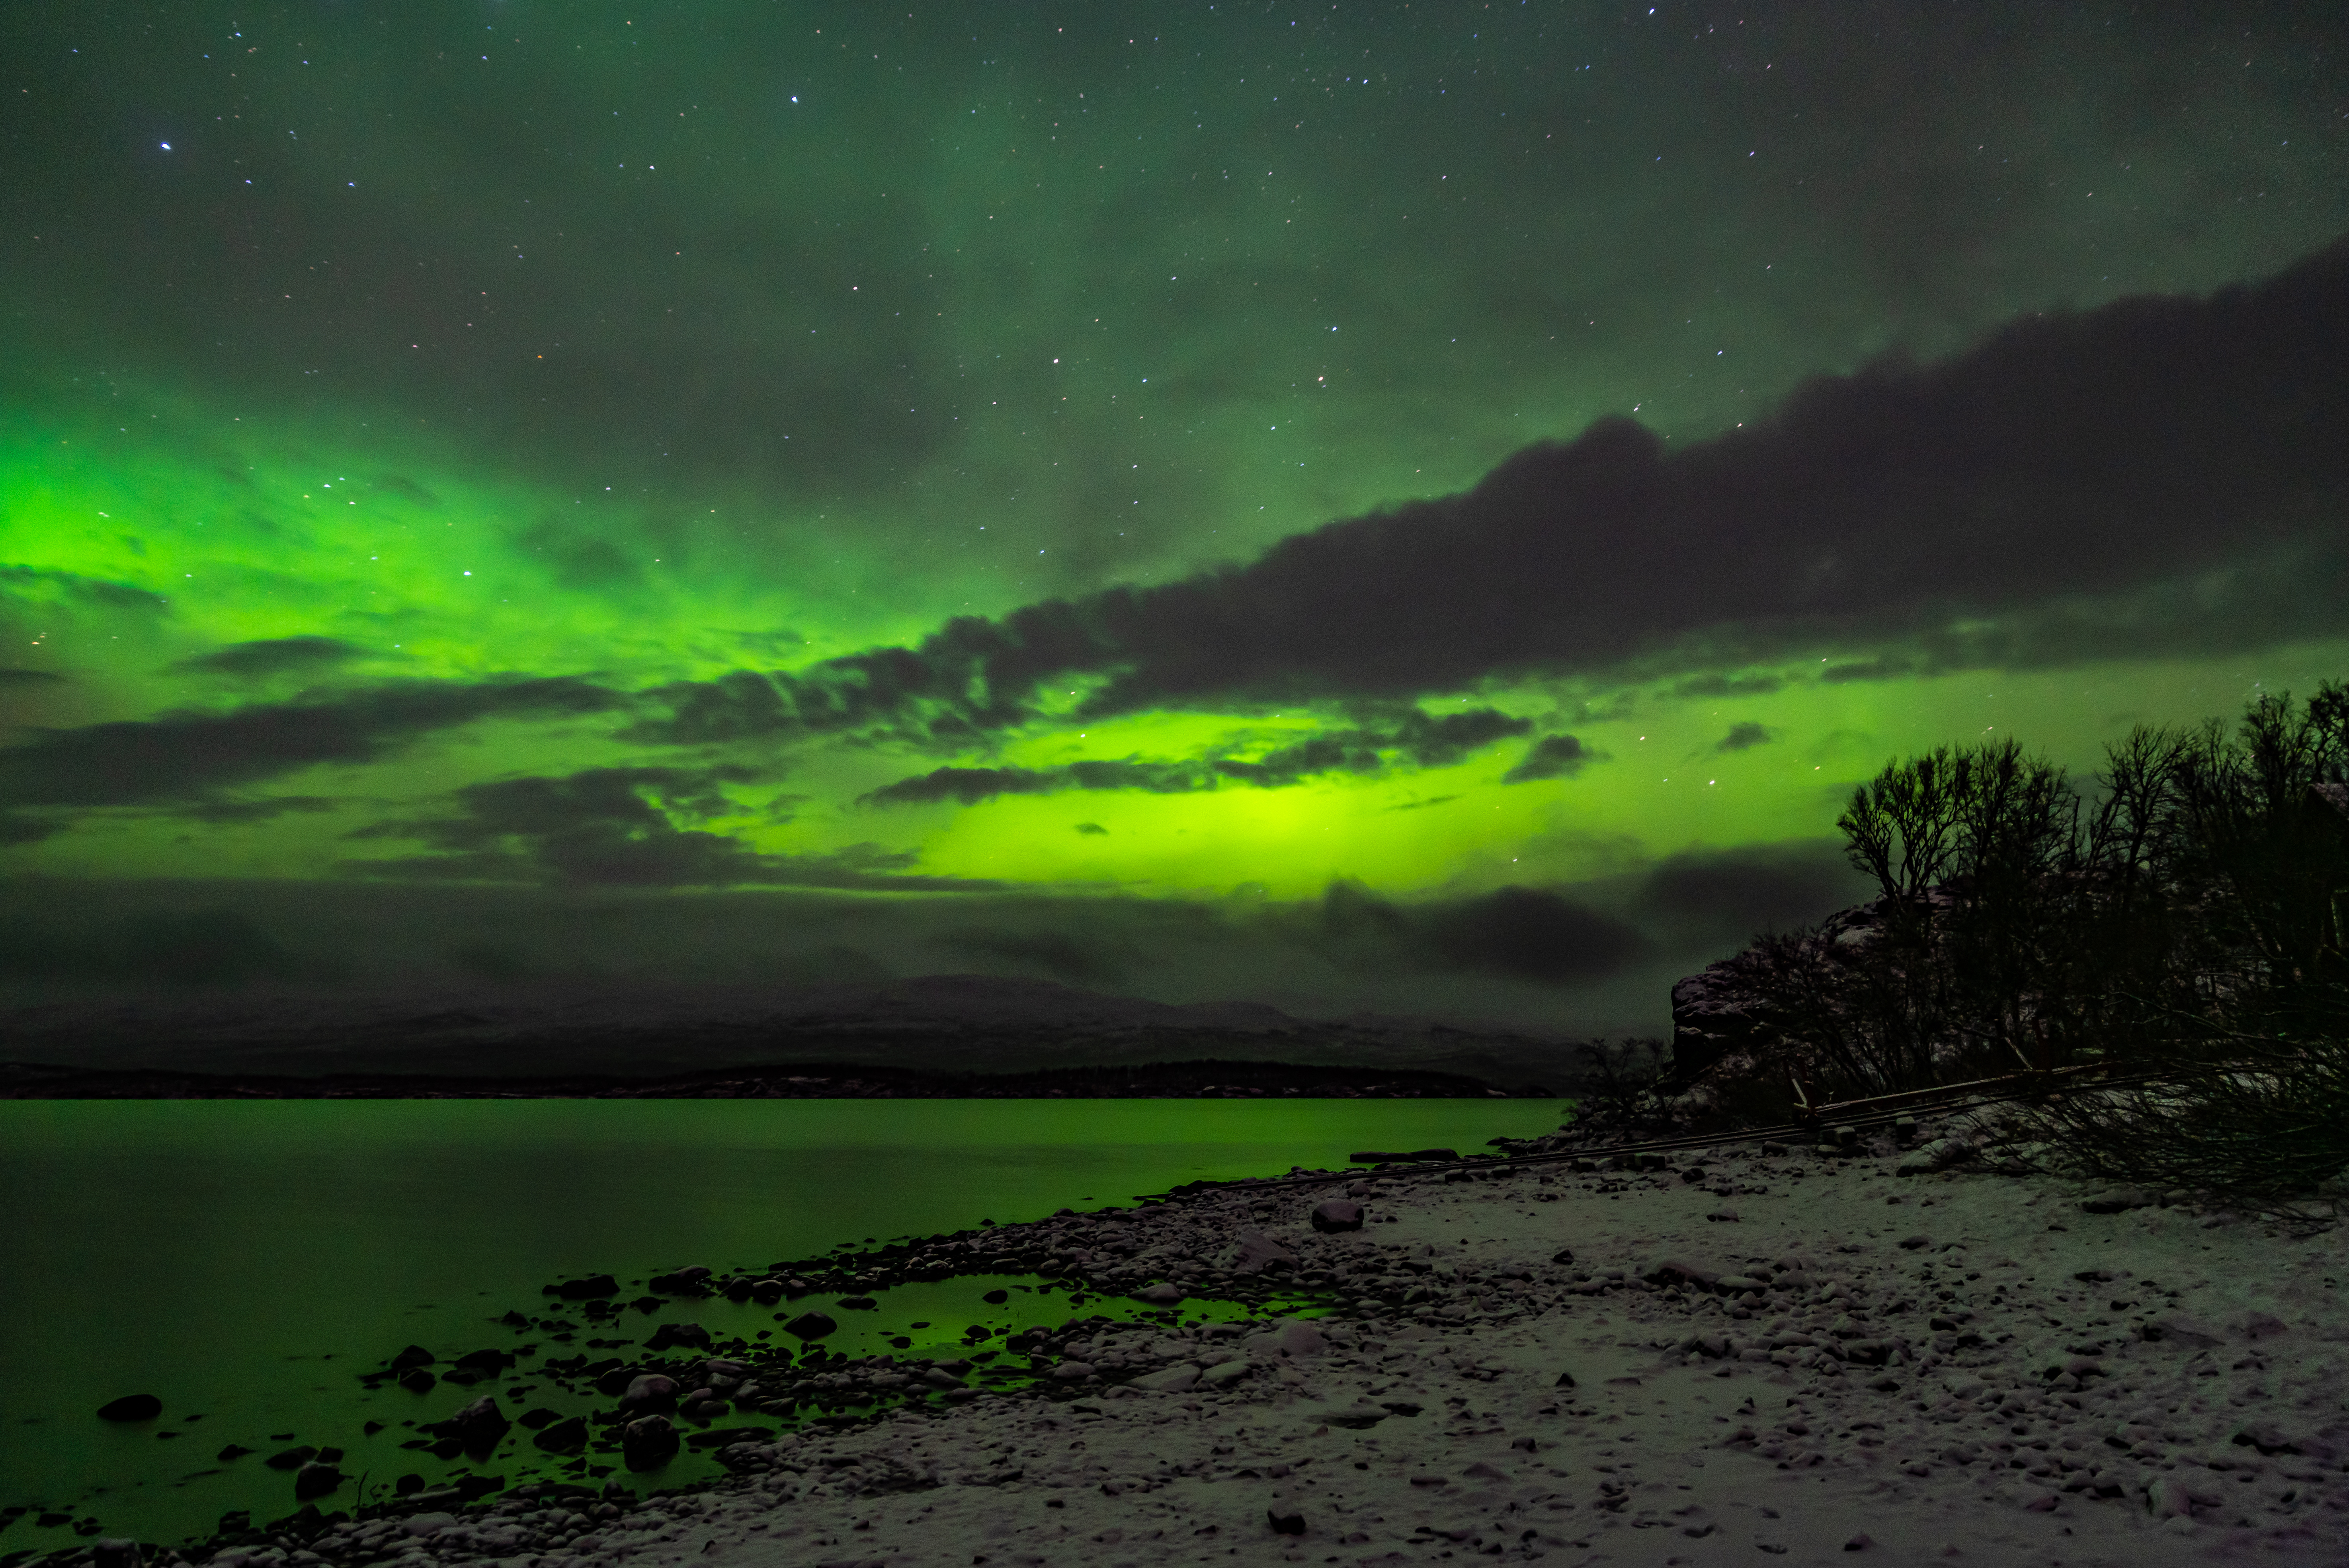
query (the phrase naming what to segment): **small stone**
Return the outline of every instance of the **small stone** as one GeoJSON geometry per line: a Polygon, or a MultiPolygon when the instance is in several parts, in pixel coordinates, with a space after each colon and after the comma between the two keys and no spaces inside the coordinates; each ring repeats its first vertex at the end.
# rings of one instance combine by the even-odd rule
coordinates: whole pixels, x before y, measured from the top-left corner
{"type": "Polygon", "coordinates": [[[411,1367],[400,1374],[398,1379],[398,1387],[412,1393],[420,1394],[427,1392],[437,1386],[438,1380],[435,1375],[420,1367],[411,1367]]]}
{"type": "Polygon", "coordinates": [[[1268,1519],[1271,1529],[1278,1533],[1291,1535],[1302,1535],[1305,1532],[1305,1520],[1300,1511],[1291,1505],[1273,1504],[1268,1511],[1268,1519]]]}
{"type": "Polygon", "coordinates": [[[1871,1536],[1863,1532],[1854,1535],[1845,1542],[1842,1549],[1847,1552],[1857,1552],[1868,1549],[1876,1544],[1871,1536]]]}
{"type": "Polygon", "coordinates": [[[305,1445],[293,1448],[271,1456],[264,1462],[269,1468],[291,1470],[298,1469],[316,1457],[319,1451],[316,1448],[305,1445]]]}
{"type": "Polygon", "coordinates": [[[618,1295],[619,1285],[612,1274],[605,1274],[561,1284],[554,1288],[554,1294],[565,1300],[579,1301],[608,1298],[618,1295]]]}
{"type": "Polygon", "coordinates": [[[94,1544],[95,1568],[143,1568],[143,1561],[139,1542],[131,1538],[99,1538],[94,1544]]]}
{"type": "Polygon", "coordinates": [[[402,1372],[411,1367],[433,1365],[437,1360],[436,1356],[427,1348],[412,1344],[391,1358],[388,1369],[394,1373],[402,1372]]]}
{"type": "Polygon", "coordinates": [[[1213,1387],[1226,1387],[1247,1375],[1250,1369],[1249,1364],[1243,1360],[1233,1360],[1206,1369],[1201,1376],[1200,1382],[1203,1386],[1213,1387]]]}
{"type": "Polygon", "coordinates": [[[678,1346],[685,1346],[706,1350],[711,1344],[709,1329],[698,1323],[674,1322],[660,1325],[645,1346],[648,1352],[655,1352],[678,1346]]]}
{"type": "Polygon", "coordinates": [[[1185,1293],[1177,1286],[1169,1283],[1161,1283],[1136,1293],[1134,1299],[1154,1305],[1168,1306],[1178,1305],[1185,1299],[1185,1293]]]}
{"type": "Polygon", "coordinates": [[[990,1305],[1003,1305],[1009,1301],[1009,1293],[1007,1289],[996,1288],[984,1293],[981,1299],[990,1305]]]}
{"type": "Polygon", "coordinates": [[[100,1407],[97,1412],[98,1418],[119,1422],[134,1422],[153,1419],[161,1413],[162,1404],[159,1397],[151,1394],[140,1393],[120,1397],[100,1407]]]}
{"type": "Polygon", "coordinates": [[[1562,1372],[1557,1377],[1554,1384],[1555,1387],[1571,1389],[1579,1387],[1571,1372],[1562,1372]]]}

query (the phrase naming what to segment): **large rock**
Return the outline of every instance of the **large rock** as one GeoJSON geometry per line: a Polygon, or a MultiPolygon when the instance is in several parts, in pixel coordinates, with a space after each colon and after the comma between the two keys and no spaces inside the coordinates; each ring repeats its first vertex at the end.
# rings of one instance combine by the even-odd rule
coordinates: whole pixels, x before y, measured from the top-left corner
{"type": "Polygon", "coordinates": [[[803,1340],[812,1340],[823,1337],[836,1332],[839,1326],[836,1320],[821,1312],[809,1311],[796,1316],[783,1326],[785,1332],[803,1340]]]}
{"type": "Polygon", "coordinates": [[[1365,1216],[1361,1203],[1346,1200],[1328,1200],[1315,1206],[1310,1213],[1310,1223],[1316,1232],[1331,1233],[1357,1231],[1363,1227],[1365,1216]]]}
{"type": "Polygon", "coordinates": [[[662,1415],[647,1415],[627,1422],[623,1428],[621,1436],[624,1462],[631,1471],[648,1470],[665,1465],[680,1449],[680,1440],[675,1427],[662,1415]]]}
{"type": "Polygon", "coordinates": [[[561,1454],[577,1453],[585,1448],[588,1439],[587,1424],[584,1417],[574,1416],[548,1426],[538,1433],[533,1440],[536,1446],[545,1451],[561,1454]]]}
{"type": "Polygon", "coordinates": [[[160,1414],[162,1407],[160,1398],[151,1394],[141,1393],[120,1397],[99,1408],[97,1413],[99,1418],[118,1422],[134,1422],[153,1419],[160,1414]]]}
{"type": "Polygon", "coordinates": [[[1241,1341],[1243,1348],[1256,1353],[1292,1357],[1317,1356],[1326,1352],[1327,1342],[1320,1330],[1309,1322],[1294,1320],[1247,1336],[1241,1341]]]}
{"type": "Polygon", "coordinates": [[[1184,1364],[1132,1379],[1132,1387],[1153,1392],[1179,1392],[1187,1390],[1199,1382],[1202,1370],[1195,1365],[1184,1364]]]}
{"type": "Polygon", "coordinates": [[[674,1379],[663,1374],[647,1373],[633,1377],[620,1398],[620,1408],[626,1413],[665,1412],[676,1408],[680,1386],[674,1379]]]}
{"type": "Polygon", "coordinates": [[[504,1417],[493,1396],[485,1395],[469,1403],[435,1429],[443,1436],[459,1441],[466,1453],[477,1459],[490,1454],[510,1428],[511,1422],[504,1417]]]}
{"type": "Polygon", "coordinates": [[[301,1466],[295,1474],[294,1482],[295,1495],[297,1501],[307,1501],[336,1491],[343,1484],[345,1478],[338,1466],[331,1462],[314,1460],[301,1466]]]}
{"type": "Polygon", "coordinates": [[[1235,1253],[1229,1266],[1240,1273],[1258,1273],[1293,1269],[1298,1262],[1296,1255],[1279,1243],[1260,1231],[1246,1230],[1237,1234],[1235,1253]]]}
{"type": "Polygon", "coordinates": [[[710,1345],[710,1336],[707,1327],[696,1323],[672,1322],[660,1325],[645,1346],[648,1352],[655,1352],[678,1346],[686,1346],[707,1350],[710,1345]]]}

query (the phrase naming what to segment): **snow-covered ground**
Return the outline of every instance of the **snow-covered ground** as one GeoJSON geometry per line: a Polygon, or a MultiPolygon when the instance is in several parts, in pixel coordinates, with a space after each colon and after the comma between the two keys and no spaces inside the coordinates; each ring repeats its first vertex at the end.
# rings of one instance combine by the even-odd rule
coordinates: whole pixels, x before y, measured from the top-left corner
{"type": "Polygon", "coordinates": [[[473,1510],[333,1530],[309,1545],[325,1561],[500,1561],[520,1568],[692,1564],[696,1568],[812,1568],[825,1564],[1080,1565],[1509,1561],[1656,1565],[1830,1562],[2126,1564],[2349,1562],[2349,1330],[2342,1231],[2298,1240],[2255,1221],[2155,1205],[2091,1214],[2064,1182],[1969,1172],[1901,1177],[1889,1145],[1838,1160],[1743,1146],[1676,1158],[1671,1171],[1358,1182],[1371,1222],[1359,1232],[1317,1234],[1308,1212],[1343,1187],[1216,1189],[1104,1220],[1081,1215],[990,1232],[990,1243],[1045,1243],[1209,1289],[1228,1271],[1283,1248],[1356,1305],[1336,1316],[1252,1327],[1073,1325],[1033,1346],[1060,1377],[1020,1391],[956,1390],[947,1401],[733,1452],[747,1470],[719,1491],[632,1507],[508,1495],[473,1510]]]}

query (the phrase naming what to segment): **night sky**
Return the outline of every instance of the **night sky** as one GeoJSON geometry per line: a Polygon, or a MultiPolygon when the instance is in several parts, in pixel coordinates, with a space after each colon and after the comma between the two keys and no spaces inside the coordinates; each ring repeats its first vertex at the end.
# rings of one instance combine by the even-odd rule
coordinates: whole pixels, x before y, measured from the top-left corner
{"type": "Polygon", "coordinates": [[[839,980],[976,971],[1125,992],[1594,1029],[1660,1025],[1671,976],[1858,895],[1832,836],[1839,799],[1896,753],[2013,734],[2083,775],[2129,726],[2235,713],[2248,696],[2349,675],[2349,15],[2312,5],[129,5],[36,0],[0,9],[0,980],[122,989],[839,980]]]}

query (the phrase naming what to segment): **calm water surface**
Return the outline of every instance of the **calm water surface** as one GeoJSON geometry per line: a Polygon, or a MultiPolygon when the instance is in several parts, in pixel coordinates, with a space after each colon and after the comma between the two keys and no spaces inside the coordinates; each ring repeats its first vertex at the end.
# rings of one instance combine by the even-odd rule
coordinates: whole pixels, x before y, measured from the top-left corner
{"type": "MultiPolygon", "coordinates": [[[[1340,1164],[1351,1149],[1482,1145],[1556,1127],[1565,1101],[1371,1100],[0,1102],[0,1506],[38,1504],[155,1542],[207,1532],[229,1508],[268,1519],[292,1511],[289,1478],[250,1457],[222,1466],[213,1456],[230,1441],[271,1453],[274,1433],[347,1449],[343,1470],[383,1480],[435,1465],[398,1449],[403,1419],[437,1418],[476,1393],[497,1392],[510,1417],[528,1404],[527,1363],[498,1386],[367,1394],[354,1379],[412,1341],[447,1356],[516,1338],[489,1323],[511,1307],[544,1312],[539,1286],[556,1277],[608,1269],[626,1281],[688,1264],[748,1267],[833,1247],[1122,1202],[1184,1182],[1340,1164]],[[95,1407],[129,1391],[160,1395],[165,1418],[129,1428],[96,1421],[95,1407]],[[371,1440],[359,1433],[369,1418],[390,1424],[371,1440]]],[[[980,1281],[895,1292],[861,1340],[934,1312],[944,1332],[978,1317],[980,1281]]],[[[746,1336],[772,1314],[717,1301],[662,1312],[746,1336]]],[[[0,1528],[0,1554],[82,1543],[27,1514],[0,1528]]],[[[1028,1294],[1008,1310],[1057,1323],[1068,1308],[1028,1294]]],[[[611,1334],[640,1337],[651,1325],[632,1315],[611,1334]]],[[[349,1506],[348,1487],[321,1506],[349,1506]]]]}

